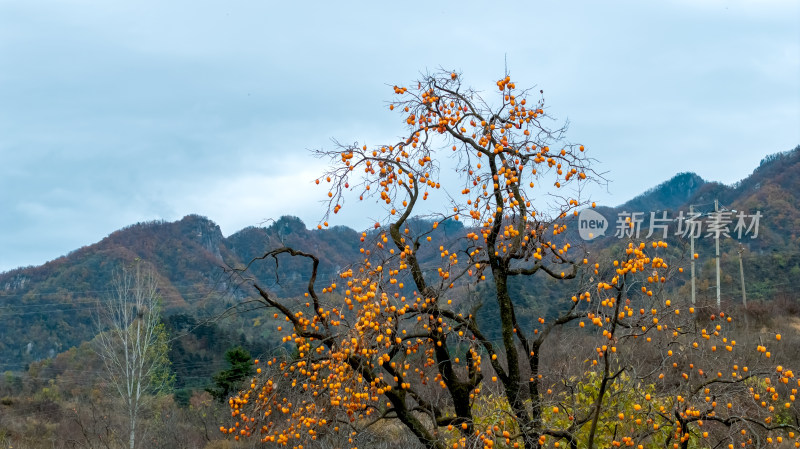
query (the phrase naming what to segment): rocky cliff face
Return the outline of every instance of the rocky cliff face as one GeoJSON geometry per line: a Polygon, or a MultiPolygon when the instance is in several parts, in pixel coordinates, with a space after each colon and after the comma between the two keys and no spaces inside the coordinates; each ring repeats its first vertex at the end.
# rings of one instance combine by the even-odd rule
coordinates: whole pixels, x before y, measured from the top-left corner
{"type": "Polygon", "coordinates": [[[644,193],[618,207],[630,211],[634,211],[645,210],[649,211],[662,210],[672,210],[680,207],[686,204],[707,182],[695,173],[680,173],[672,178],[648,190],[644,193]]]}
{"type": "Polygon", "coordinates": [[[220,227],[215,223],[207,218],[195,215],[190,215],[183,218],[180,223],[183,233],[187,238],[191,239],[211,254],[217,261],[222,262],[221,245],[224,239],[220,227]]]}
{"type": "Polygon", "coordinates": [[[20,273],[20,274],[13,275],[6,278],[4,282],[0,286],[4,292],[9,292],[24,289],[29,280],[29,278],[24,275],[20,273]]]}

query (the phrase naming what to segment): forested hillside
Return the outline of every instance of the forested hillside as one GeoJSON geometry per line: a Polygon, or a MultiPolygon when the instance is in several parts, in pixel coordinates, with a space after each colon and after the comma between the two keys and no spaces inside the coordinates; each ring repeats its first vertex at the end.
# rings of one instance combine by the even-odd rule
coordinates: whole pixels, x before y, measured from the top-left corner
{"type": "MultiPolygon", "coordinates": [[[[192,215],[172,223],[161,221],[135,224],[115,232],[103,240],[38,267],[27,267],[0,274],[0,357],[4,369],[19,370],[30,362],[53,356],[92,338],[95,332],[92,318],[99,304],[108,298],[108,284],[114,267],[140,259],[153,266],[159,274],[160,293],[166,315],[185,314],[199,320],[212,319],[240,303],[252,292],[239,288],[242,281],[228,270],[243,267],[268,250],[285,244],[320,256],[320,277],[329,279],[361,257],[358,251],[359,233],[349,228],[310,229],[296,217],[283,217],[262,227],[249,227],[225,238],[211,219],[192,215]]],[[[615,236],[615,221],[621,212],[644,212],[645,218],[641,233],[645,236],[650,211],[668,211],[671,218],[695,205],[697,211],[710,213],[715,199],[727,209],[762,213],[757,237],[736,238],[732,223],[730,227],[733,237],[720,239],[723,278],[722,291],[727,301],[741,297],[738,249],[741,245],[748,296],[754,300],[766,301],[796,289],[800,278],[800,147],[765,158],[750,176],[732,186],[706,181],[691,173],[680,174],[620,206],[596,208],[610,221],[605,237],[586,243],[591,252],[614,249],[622,240],[615,236]]],[[[303,262],[286,259],[276,279],[273,261],[256,261],[250,271],[278,295],[296,295],[302,292],[307,279],[303,262]]],[[[713,292],[706,286],[714,284],[714,238],[697,238],[698,276],[706,288],[700,290],[700,296],[709,297],[713,292]]],[[[536,280],[544,284],[525,288],[538,293],[530,295],[532,318],[547,314],[547,298],[559,294],[557,283],[548,288],[548,280],[536,280]]],[[[669,238],[678,256],[688,257],[688,238],[674,235],[676,223],[671,223],[669,238]]],[[[438,235],[469,232],[456,222],[449,222],[437,229],[438,235]]],[[[578,243],[576,226],[572,226],[567,238],[578,243]]],[[[434,258],[439,255],[429,250],[420,257],[434,258]]],[[[251,328],[242,335],[256,336],[251,328]]],[[[366,238],[372,238],[375,230],[369,230],[366,238]]]]}
{"type": "MultiPolygon", "coordinates": [[[[285,245],[319,256],[319,285],[334,282],[341,271],[364,258],[359,243],[380,238],[381,228],[358,232],[349,228],[311,229],[298,218],[286,216],[260,227],[249,227],[224,238],[214,221],[192,214],[179,221],[138,223],[115,232],[102,240],[38,267],[24,267],[0,275],[0,370],[7,372],[0,386],[9,428],[24,433],[16,422],[29,414],[45,420],[63,419],[64,405],[86,401],[101,405],[97,396],[104,390],[103,369],[94,348],[97,312],[112,294],[110,283],[115,269],[139,261],[156,270],[164,313],[163,322],[170,339],[169,357],[173,376],[171,402],[162,403],[162,412],[195,431],[212,432],[221,418],[219,405],[206,391],[214,392],[219,373],[229,367],[224,357],[229,350],[240,348],[253,359],[291,350],[282,340],[274,319],[254,299],[253,279],[280,298],[301,298],[308,282],[309,262],[298,258],[260,259],[267,251],[285,245]]],[[[728,214],[727,235],[720,238],[721,268],[721,298],[726,307],[740,310],[752,322],[766,325],[774,318],[800,315],[800,300],[797,295],[800,277],[800,147],[765,158],[750,176],[731,186],[706,181],[691,173],[679,174],[618,207],[595,207],[609,223],[604,236],[584,243],[578,236],[578,218],[569,217],[569,230],[554,241],[570,241],[596,257],[611,258],[628,244],[617,221],[635,212],[642,212],[641,237],[650,233],[650,211],[669,218],[665,253],[683,268],[693,259],[688,236],[681,233],[677,217],[693,208],[707,222],[714,210],[714,201],[728,214]],[[754,214],[761,214],[757,228],[736,230],[736,215],[744,212],[751,226],[754,214]],[[740,269],[744,276],[749,308],[738,309],[742,299],[740,269]]],[[[571,284],[544,277],[511,281],[509,287],[524,303],[515,317],[523,328],[530,328],[563,312],[553,299],[567,296],[571,284]]],[[[715,240],[705,227],[695,240],[698,307],[706,307],[716,301],[715,240]]],[[[440,244],[475,231],[449,219],[430,232],[432,245],[422,247],[417,255],[423,268],[434,269],[443,253],[440,244]]],[[[484,285],[476,289],[457,287],[455,294],[478,300],[477,321],[496,315],[497,301],[484,285]]],[[[76,418],[86,431],[112,425],[83,410],[76,418]]],[[[670,286],[678,296],[690,296],[688,270],[670,286]]],[[[486,338],[499,340],[500,330],[489,321],[486,338]]],[[[409,228],[431,226],[431,220],[410,220],[409,228]]],[[[169,448],[169,431],[162,427],[161,442],[169,448]]],[[[447,248],[454,253],[468,248],[459,243],[447,248]]]]}

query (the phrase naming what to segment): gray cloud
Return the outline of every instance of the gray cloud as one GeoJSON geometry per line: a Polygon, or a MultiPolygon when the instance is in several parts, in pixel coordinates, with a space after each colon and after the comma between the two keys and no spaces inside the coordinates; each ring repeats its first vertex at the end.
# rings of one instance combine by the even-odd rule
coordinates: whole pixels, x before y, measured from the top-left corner
{"type": "MultiPolygon", "coordinates": [[[[440,66],[462,70],[467,81],[490,92],[506,61],[519,85],[543,87],[552,115],[571,121],[570,140],[584,143],[613,181],[609,193],[596,189],[591,195],[602,203],[617,204],[680,171],[693,170],[706,178],[731,183],[747,175],[764,155],[800,144],[800,78],[799,5],[790,1],[585,2],[542,5],[461,2],[432,6],[419,2],[404,3],[402,8],[368,1],[348,7],[326,1],[297,8],[286,2],[231,1],[226,3],[177,1],[108,2],[76,1],[0,2],[0,270],[43,262],[90,243],[131,222],[160,218],[172,220],[189,213],[201,213],[220,223],[226,234],[284,213],[295,214],[314,225],[322,214],[317,199],[325,194],[311,183],[321,167],[305,150],[331,146],[331,139],[375,143],[390,140],[400,132],[398,117],[385,108],[393,84],[409,82],[422,71],[440,66]],[[286,196],[273,193],[287,186],[291,177],[305,179],[286,196]],[[646,179],[632,174],[647,169],[646,179]]],[[[361,228],[368,222],[359,210],[345,208],[339,222],[361,228]]]]}

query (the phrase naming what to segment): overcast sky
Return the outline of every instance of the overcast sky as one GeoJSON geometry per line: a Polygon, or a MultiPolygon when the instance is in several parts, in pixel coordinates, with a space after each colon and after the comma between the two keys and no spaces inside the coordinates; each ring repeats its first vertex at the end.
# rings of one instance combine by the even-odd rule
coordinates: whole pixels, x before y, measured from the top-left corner
{"type": "MultiPolygon", "coordinates": [[[[490,91],[506,65],[518,86],[543,88],[552,115],[570,122],[569,140],[584,143],[612,184],[591,194],[600,204],[617,205],[682,171],[694,171],[706,179],[732,183],[750,174],[764,156],[800,145],[800,4],[795,0],[735,0],[535,2],[350,2],[198,1],[0,0],[0,271],[42,263],[99,240],[119,228],[142,220],[175,220],[194,212],[217,222],[225,235],[285,214],[298,215],[310,226],[319,222],[324,191],[312,183],[323,167],[307,150],[332,147],[331,140],[388,143],[402,132],[402,119],[385,107],[393,95],[391,85],[412,82],[420,73],[440,67],[461,71],[466,84],[490,91]],[[643,179],[632,174],[644,168],[650,175],[643,179]]],[[[365,228],[368,219],[351,207],[336,223],[365,228]]]]}

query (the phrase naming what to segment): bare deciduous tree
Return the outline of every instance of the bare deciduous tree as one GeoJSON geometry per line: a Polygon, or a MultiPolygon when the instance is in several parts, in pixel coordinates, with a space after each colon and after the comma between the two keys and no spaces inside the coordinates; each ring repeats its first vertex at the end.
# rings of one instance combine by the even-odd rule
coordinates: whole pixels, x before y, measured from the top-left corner
{"type": "Polygon", "coordinates": [[[136,445],[138,420],[149,399],[167,388],[171,379],[167,354],[167,339],[161,322],[157,280],[154,272],[138,261],[133,267],[122,267],[112,276],[112,294],[102,311],[98,324],[99,334],[97,338],[98,352],[104,362],[109,384],[122,400],[129,425],[129,448],[134,449],[136,445]],[[105,331],[101,331],[105,326],[109,326],[105,331]]]}

